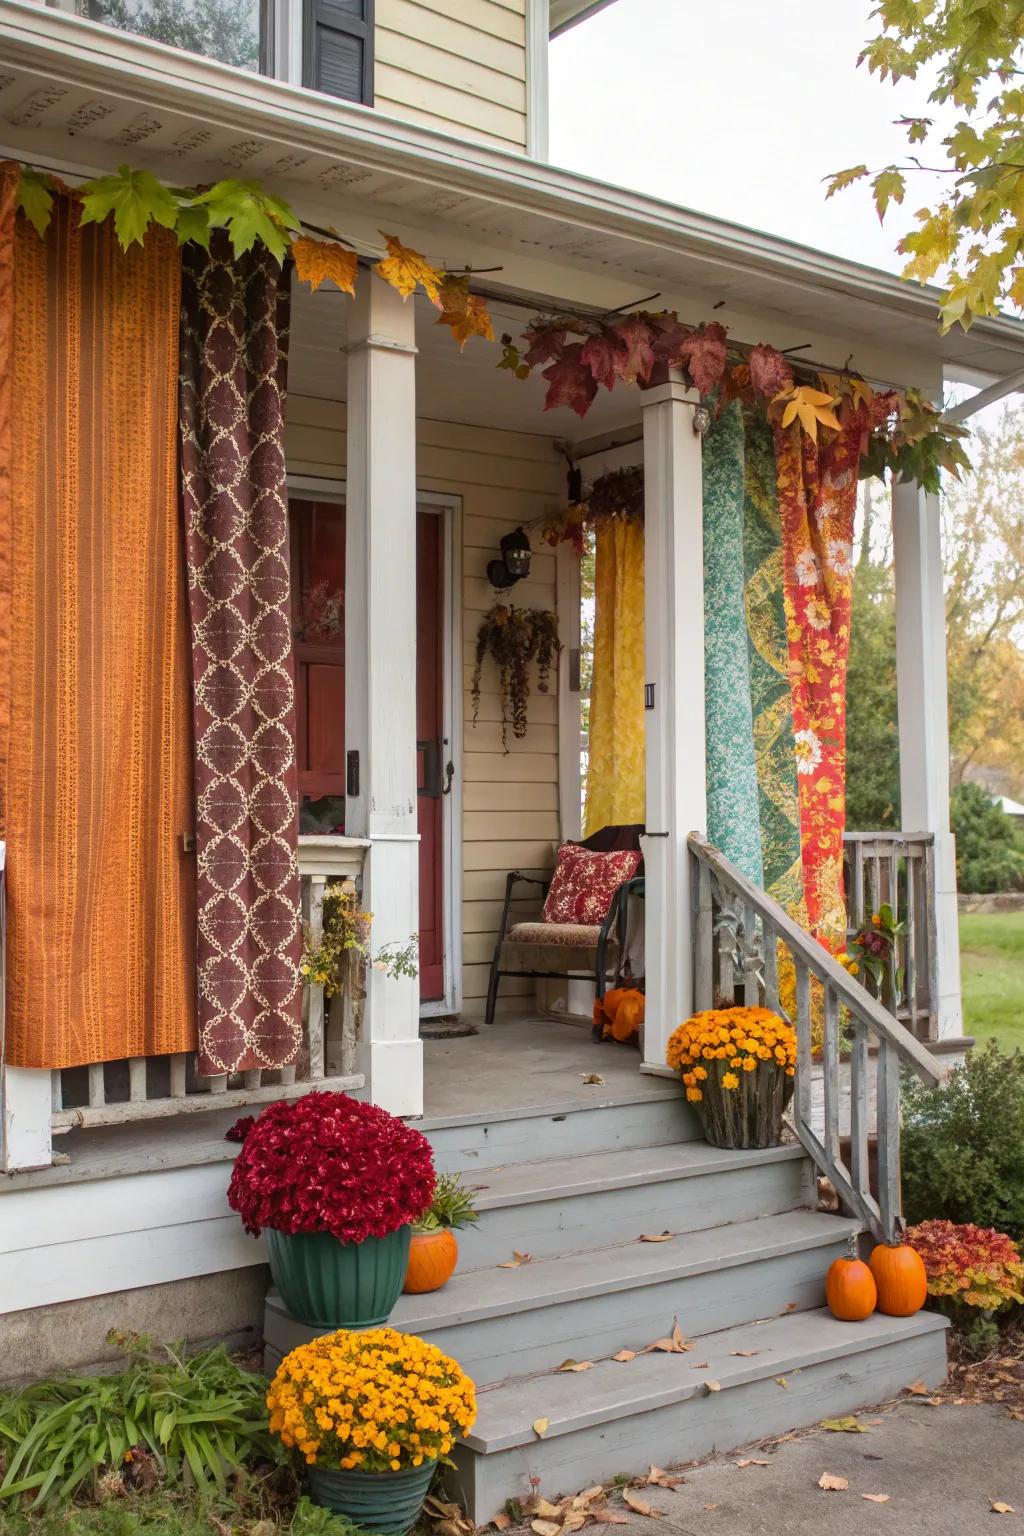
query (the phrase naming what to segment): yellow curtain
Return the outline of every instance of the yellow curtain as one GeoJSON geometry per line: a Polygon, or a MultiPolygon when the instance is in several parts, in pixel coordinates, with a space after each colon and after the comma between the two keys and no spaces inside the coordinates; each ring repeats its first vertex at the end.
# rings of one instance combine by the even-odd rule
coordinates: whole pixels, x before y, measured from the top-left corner
{"type": "Polygon", "coordinates": [[[585,805],[585,836],[606,826],[643,822],[645,813],[644,686],[644,538],[642,522],[609,519],[596,531],[594,653],[590,708],[589,755],[585,805]]]}
{"type": "Polygon", "coordinates": [[[183,834],[191,830],[190,704],[182,533],[177,504],[177,388],[180,255],[173,234],[160,230],[122,254],[110,224],[80,228],[78,207],[59,196],[45,241],[14,210],[15,169],[0,166],[0,832],[7,840],[8,955],[6,1060],[15,1066],[52,1068],[195,1048],[194,859],[183,850],[183,834]]]}

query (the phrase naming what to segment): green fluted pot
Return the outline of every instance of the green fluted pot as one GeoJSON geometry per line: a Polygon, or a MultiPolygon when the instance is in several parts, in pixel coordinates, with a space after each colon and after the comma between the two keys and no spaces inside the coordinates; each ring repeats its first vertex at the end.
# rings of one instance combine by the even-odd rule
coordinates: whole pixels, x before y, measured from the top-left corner
{"type": "Polygon", "coordinates": [[[313,1502],[350,1519],[361,1528],[374,1533],[392,1533],[396,1536],[404,1536],[417,1521],[430,1485],[436,1463],[430,1460],[422,1465],[397,1472],[374,1473],[353,1469],[335,1469],[312,1466],[308,1468],[309,1491],[313,1502]]]}
{"type": "Polygon", "coordinates": [[[323,1331],[372,1328],[386,1323],[401,1292],[406,1275],[412,1228],[408,1223],[384,1238],[369,1237],[360,1243],[344,1243],[326,1232],[286,1234],[267,1228],[264,1232],[273,1280],[291,1317],[323,1331]]]}

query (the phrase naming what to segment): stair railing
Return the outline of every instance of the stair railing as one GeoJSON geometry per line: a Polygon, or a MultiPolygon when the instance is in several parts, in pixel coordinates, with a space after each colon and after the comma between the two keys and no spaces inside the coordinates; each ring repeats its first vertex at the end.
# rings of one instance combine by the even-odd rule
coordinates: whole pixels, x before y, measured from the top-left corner
{"type": "Polygon", "coordinates": [[[899,1159],[901,1063],[913,1069],[922,1081],[935,1087],[942,1076],[927,1048],[774,901],[748,879],[699,834],[691,833],[688,840],[694,867],[695,998],[697,1010],[742,1003],[773,1009],[795,1026],[798,1046],[792,1119],[797,1136],[819,1170],[831,1182],[841,1202],[881,1241],[897,1242],[902,1232],[899,1159]],[[845,1039],[850,1055],[850,1128],[848,1161],[843,1155],[840,1115],[840,1069],[845,1039]],[[815,1035],[819,1035],[823,1090],[823,1131],[821,1136],[811,1121],[815,1035]],[[869,1153],[871,1094],[871,1056],[875,1056],[877,1151],[877,1195],[873,1192],[869,1153]]]}

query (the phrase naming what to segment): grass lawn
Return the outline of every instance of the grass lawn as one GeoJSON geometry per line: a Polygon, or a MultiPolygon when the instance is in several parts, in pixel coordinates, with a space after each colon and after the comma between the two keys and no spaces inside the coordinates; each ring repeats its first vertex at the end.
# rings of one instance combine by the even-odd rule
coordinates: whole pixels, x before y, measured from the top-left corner
{"type": "Polygon", "coordinates": [[[973,1036],[980,1042],[994,1036],[1002,1049],[1024,1048],[1024,912],[991,914],[961,914],[959,921],[965,1034],[973,1036]]]}

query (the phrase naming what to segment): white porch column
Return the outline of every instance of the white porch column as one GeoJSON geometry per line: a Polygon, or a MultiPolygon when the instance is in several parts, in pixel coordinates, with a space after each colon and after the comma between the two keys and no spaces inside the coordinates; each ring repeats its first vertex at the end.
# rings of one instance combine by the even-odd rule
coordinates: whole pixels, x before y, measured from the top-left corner
{"type": "Polygon", "coordinates": [[[645,653],[648,690],[653,689],[653,706],[646,710],[645,966],[646,976],[645,1063],[664,1067],[666,1038],[692,1012],[693,980],[691,901],[687,833],[706,830],[702,488],[702,438],[694,429],[695,396],[676,381],[647,390],[643,402],[645,497],[645,653]]]}
{"type": "Polygon", "coordinates": [[[962,1035],[955,854],[955,841],[949,825],[949,742],[944,585],[938,496],[925,493],[914,483],[895,483],[892,492],[902,830],[931,833],[934,837],[936,945],[932,981],[937,1006],[939,1038],[962,1035]]]}
{"type": "MultiPolygon", "coordinates": [[[[348,355],[348,430],[345,627],[346,665],[345,741],[349,759],[349,790],[346,807],[346,834],[370,839],[364,869],[363,905],[374,914],[371,945],[375,952],[388,942],[403,944],[419,929],[416,764],[416,536],[414,305],[368,271],[362,271],[350,320],[348,355]]],[[[355,1067],[366,1075],[371,1099],[396,1115],[419,1115],[423,1109],[422,1048],[418,1034],[419,982],[389,978],[369,968],[367,1000],[355,1067]]]]}

